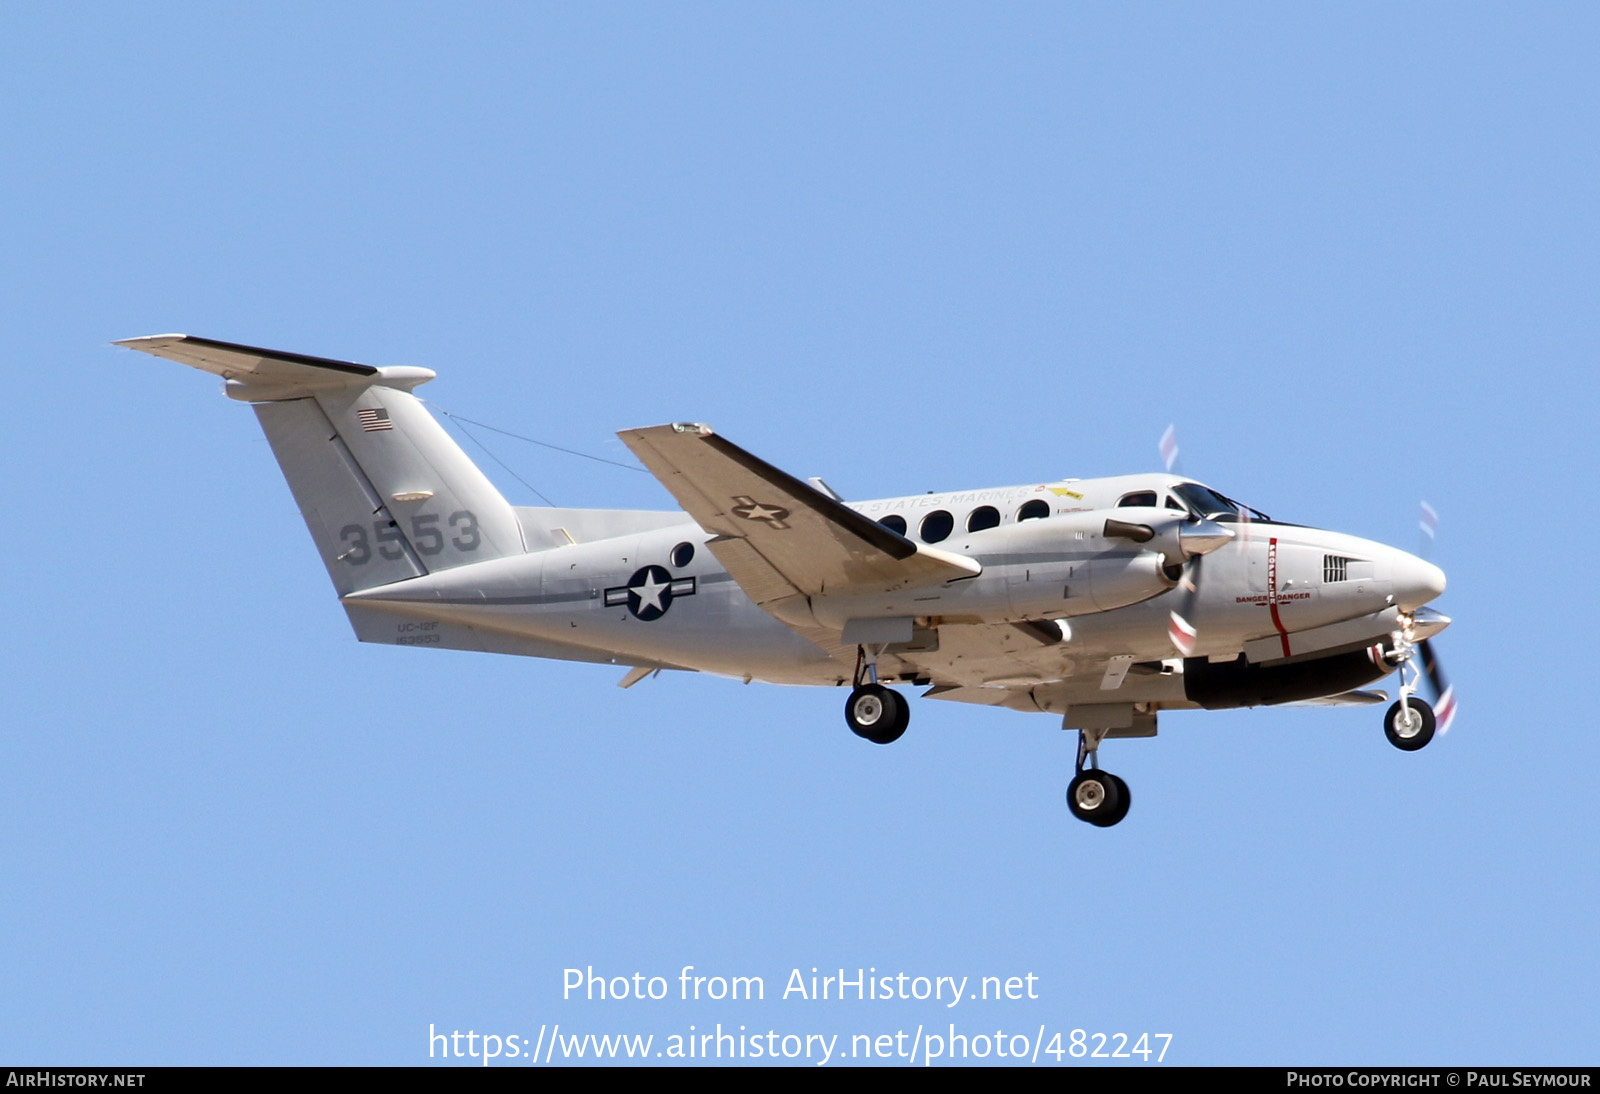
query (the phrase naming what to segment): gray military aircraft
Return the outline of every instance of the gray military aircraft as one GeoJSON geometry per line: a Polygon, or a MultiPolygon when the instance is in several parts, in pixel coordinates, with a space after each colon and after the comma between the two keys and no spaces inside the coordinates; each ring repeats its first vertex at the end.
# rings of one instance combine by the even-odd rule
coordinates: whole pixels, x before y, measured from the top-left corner
{"type": "Polygon", "coordinates": [[[786,684],[849,686],[845,721],[863,739],[887,745],[906,731],[910,704],[891,683],[929,687],[923,697],[1055,714],[1080,740],[1067,802],[1074,816],[1104,828],[1121,821],[1132,799],[1126,783],[1097,765],[1103,739],[1155,736],[1159,711],[1311,702],[1344,706],[1388,701],[1367,686],[1398,669],[1399,697],[1385,716],[1385,735],[1400,750],[1421,749],[1453,712],[1453,699],[1427,641],[1450,621],[1426,605],[1446,588],[1439,568],[1392,547],[1347,535],[1275,521],[1199,483],[1171,474],[1143,474],[846,503],[819,480],[799,481],[697,423],[624,430],[619,436],[683,507],[681,512],[512,507],[411,392],[436,374],[419,367],[376,367],[177,334],[115,343],[223,376],[227,396],[252,404],[360,641],[505,653],[625,666],[624,688],[666,668],[786,684]],[[1424,675],[1434,687],[1440,713],[1414,693],[1424,675]]]}

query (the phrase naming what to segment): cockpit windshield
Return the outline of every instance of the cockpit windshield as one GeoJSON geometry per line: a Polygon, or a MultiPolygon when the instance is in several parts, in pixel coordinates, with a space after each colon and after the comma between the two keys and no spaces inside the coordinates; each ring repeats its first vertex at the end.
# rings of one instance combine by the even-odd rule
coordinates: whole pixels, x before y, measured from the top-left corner
{"type": "Polygon", "coordinates": [[[1271,517],[1226,497],[1202,485],[1195,483],[1185,483],[1174,487],[1172,491],[1186,504],[1195,516],[1223,523],[1248,521],[1271,522],[1271,517]]]}

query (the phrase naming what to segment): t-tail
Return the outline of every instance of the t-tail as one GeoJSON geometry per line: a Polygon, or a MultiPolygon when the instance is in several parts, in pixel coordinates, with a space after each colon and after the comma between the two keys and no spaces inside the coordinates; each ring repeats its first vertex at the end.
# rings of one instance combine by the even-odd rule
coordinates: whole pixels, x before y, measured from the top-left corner
{"type": "Polygon", "coordinates": [[[227,396],[252,404],[336,589],[340,596],[464,565],[523,553],[529,548],[515,511],[411,391],[436,375],[432,370],[414,367],[377,367],[257,348],[184,335],[163,335],[119,341],[118,345],[182,363],[224,377],[227,396]]]}

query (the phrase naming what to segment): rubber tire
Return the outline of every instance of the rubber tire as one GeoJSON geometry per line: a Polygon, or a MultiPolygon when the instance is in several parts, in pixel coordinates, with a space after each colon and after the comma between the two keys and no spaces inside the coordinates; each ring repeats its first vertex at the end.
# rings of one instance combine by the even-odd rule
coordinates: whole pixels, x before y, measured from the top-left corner
{"type": "Polygon", "coordinates": [[[1094,822],[1103,827],[1110,827],[1122,821],[1127,815],[1131,805],[1131,793],[1125,781],[1118,776],[1107,772],[1103,772],[1104,777],[1113,782],[1117,787],[1119,802],[1114,812],[1108,815],[1105,819],[1094,822]]]}
{"type": "Polygon", "coordinates": [[[856,735],[876,744],[891,744],[904,734],[909,722],[909,705],[904,696],[894,690],[875,684],[869,684],[853,689],[847,700],[845,713],[847,724],[856,735]],[[876,705],[866,702],[876,699],[876,705]]]}
{"type": "Polygon", "coordinates": [[[1118,822],[1126,812],[1123,803],[1121,780],[1104,772],[1092,769],[1086,769],[1076,775],[1067,789],[1066,796],[1068,807],[1076,818],[1099,827],[1108,827],[1118,822]],[[1080,800],[1080,789],[1087,783],[1097,784],[1099,793],[1085,788],[1084,797],[1089,800],[1080,800]]]}
{"type": "Polygon", "coordinates": [[[1413,696],[1407,700],[1407,704],[1414,716],[1420,715],[1421,727],[1408,736],[1404,735],[1399,731],[1398,724],[1401,713],[1401,704],[1398,700],[1389,708],[1384,721],[1385,735],[1396,748],[1409,752],[1419,750],[1431,742],[1435,734],[1436,720],[1434,712],[1428,703],[1413,696]]]}

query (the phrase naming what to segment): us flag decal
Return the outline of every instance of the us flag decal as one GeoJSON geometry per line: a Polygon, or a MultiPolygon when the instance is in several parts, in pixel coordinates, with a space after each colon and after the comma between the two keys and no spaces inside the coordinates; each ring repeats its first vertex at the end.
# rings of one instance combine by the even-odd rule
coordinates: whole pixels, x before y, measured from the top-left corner
{"type": "Polygon", "coordinates": [[[379,431],[390,430],[394,427],[385,408],[358,409],[358,418],[364,431],[379,431]]]}

